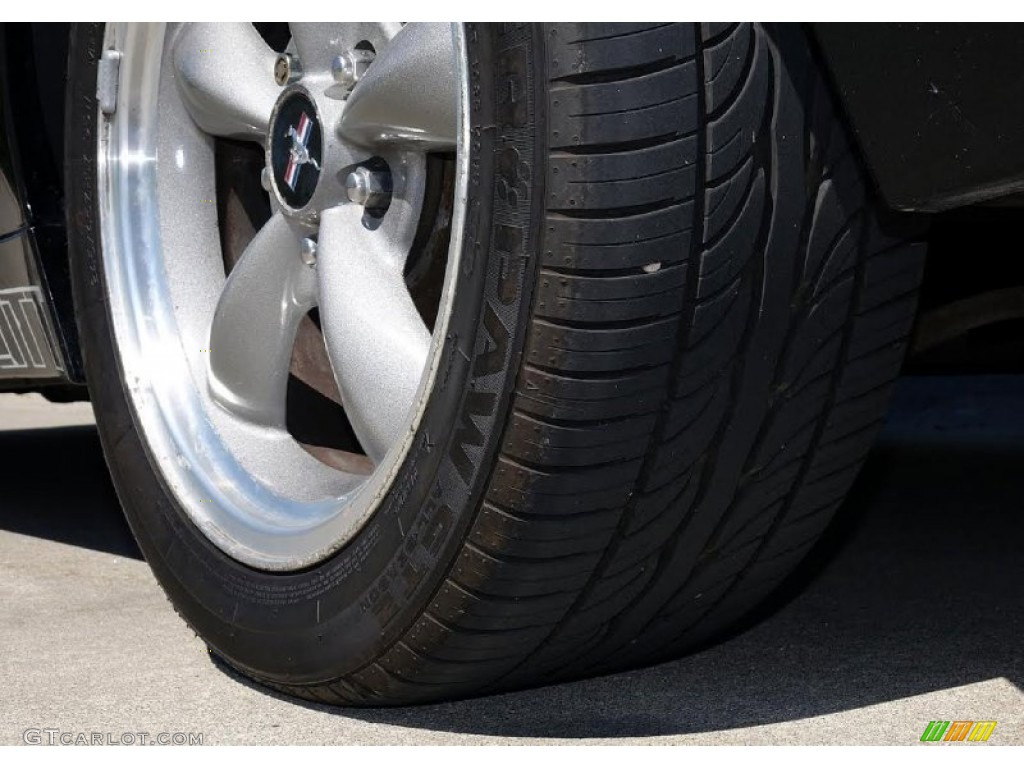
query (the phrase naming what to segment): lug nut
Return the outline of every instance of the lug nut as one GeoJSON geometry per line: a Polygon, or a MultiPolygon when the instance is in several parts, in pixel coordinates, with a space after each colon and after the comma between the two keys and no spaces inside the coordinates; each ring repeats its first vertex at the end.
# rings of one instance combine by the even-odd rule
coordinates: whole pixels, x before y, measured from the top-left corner
{"type": "Polygon", "coordinates": [[[316,241],[310,238],[302,238],[300,249],[300,257],[302,261],[306,266],[313,267],[316,263],[317,245],[316,241]]]}
{"type": "Polygon", "coordinates": [[[301,78],[302,74],[302,69],[298,59],[287,53],[284,53],[279,55],[275,63],[274,70],[274,74],[275,80],[278,85],[283,86],[295,82],[301,78]]]}
{"type": "Polygon", "coordinates": [[[376,56],[372,50],[354,49],[334,57],[332,64],[332,73],[336,82],[350,90],[362,77],[376,56]]]}
{"type": "Polygon", "coordinates": [[[391,192],[390,176],[387,172],[373,171],[365,166],[361,166],[347,175],[345,186],[347,194],[350,201],[371,209],[384,207],[391,192]]]}

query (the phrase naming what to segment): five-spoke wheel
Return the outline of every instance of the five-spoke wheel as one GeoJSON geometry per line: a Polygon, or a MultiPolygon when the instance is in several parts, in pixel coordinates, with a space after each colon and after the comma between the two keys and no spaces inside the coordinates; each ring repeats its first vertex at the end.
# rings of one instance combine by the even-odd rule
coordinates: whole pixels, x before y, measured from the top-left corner
{"type": "Polygon", "coordinates": [[[304,567],[337,549],[363,523],[408,445],[432,379],[432,361],[454,296],[449,276],[459,253],[456,244],[424,254],[421,242],[436,215],[437,184],[452,203],[445,222],[460,215],[456,173],[432,174],[427,169],[436,159],[458,165],[462,85],[458,24],[295,24],[276,50],[267,34],[250,24],[187,24],[172,28],[111,26],[106,36],[119,64],[120,103],[104,120],[110,225],[111,276],[124,309],[116,315],[124,365],[138,383],[136,403],[188,513],[216,544],[241,561],[272,570],[304,567]],[[344,458],[321,462],[289,430],[297,331],[314,324],[328,394],[340,402],[355,439],[344,458]],[[224,160],[244,142],[262,147],[263,169],[250,168],[249,189],[259,185],[264,200],[249,204],[248,233],[230,224],[236,198],[223,185],[224,160]],[[426,308],[413,289],[412,261],[442,260],[434,303],[426,308]],[[227,250],[243,240],[239,255],[227,259],[227,250]]]}

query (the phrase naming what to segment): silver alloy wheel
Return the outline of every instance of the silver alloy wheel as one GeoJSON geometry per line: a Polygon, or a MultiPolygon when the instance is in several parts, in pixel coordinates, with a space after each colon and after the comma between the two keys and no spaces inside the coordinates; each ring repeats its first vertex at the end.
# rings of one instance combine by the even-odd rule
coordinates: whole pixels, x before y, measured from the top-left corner
{"type": "Polygon", "coordinates": [[[467,93],[464,44],[459,24],[291,24],[292,43],[280,57],[249,24],[108,25],[103,48],[118,64],[116,111],[99,116],[98,180],[104,272],[123,380],[152,460],[185,512],[216,546],[248,565],[272,571],[305,568],[337,550],[368,520],[406,455],[433,384],[455,291],[466,190],[464,101],[467,93]],[[286,388],[296,326],[312,307],[318,307],[326,348],[346,413],[374,469],[369,475],[329,467],[302,448],[285,427],[286,388]],[[225,275],[214,176],[215,136],[258,141],[265,149],[272,216],[249,243],[237,264],[225,275]],[[442,293],[432,333],[421,318],[402,277],[419,223],[426,182],[426,152],[456,151],[453,221],[442,293]]]}

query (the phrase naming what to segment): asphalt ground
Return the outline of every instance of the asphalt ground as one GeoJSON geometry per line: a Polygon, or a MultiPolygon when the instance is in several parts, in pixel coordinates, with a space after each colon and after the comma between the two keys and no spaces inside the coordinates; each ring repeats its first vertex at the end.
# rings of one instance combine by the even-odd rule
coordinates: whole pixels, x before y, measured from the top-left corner
{"type": "MultiPolygon", "coordinates": [[[[174,612],[141,559],[109,484],[88,404],[53,405],[36,396],[0,395],[0,743],[22,744],[29,728],[104,735],[201,733],[204,744],[407,744],[563,743],[740,744],[916,744],[930,720],[996,720],[989,744],[1024,744],[1024,377],[904,379],[883,434],[825,541],[752,627],[685,659],[625,674],[444,705],[388,710],[331,709],[270,694],[218,666],[174,612]]],[[[985,748],[967,743],[928,748],[985,748]]]]}

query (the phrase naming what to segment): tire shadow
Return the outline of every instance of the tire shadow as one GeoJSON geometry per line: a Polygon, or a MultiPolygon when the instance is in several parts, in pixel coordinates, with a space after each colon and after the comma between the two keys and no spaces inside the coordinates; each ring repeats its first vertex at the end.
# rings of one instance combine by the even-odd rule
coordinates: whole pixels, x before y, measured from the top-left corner
{"type": "Polygon", "coordinates": [[[110,482],[96,428],[92,425],[0,431],[0,465],[5,480],[0,485],[0,530],[46,539],[135,559],[142,559],[110,482]]]}

